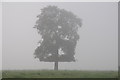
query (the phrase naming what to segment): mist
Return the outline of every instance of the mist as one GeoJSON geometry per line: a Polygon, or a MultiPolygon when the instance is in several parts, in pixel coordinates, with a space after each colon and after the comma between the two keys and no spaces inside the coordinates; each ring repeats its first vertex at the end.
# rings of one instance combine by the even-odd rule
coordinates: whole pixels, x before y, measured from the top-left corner
{"type": "Polygon", "coordinates": [[[73,12],[76,15],[82,19],[82,26],[79,30],[80,39],[79,40],[76,47],[76,55],[75,53],[76,62],[60,62],[59,65],[59,69],[62,70],[66,69],[67,70],[118,70],[118,7],[117,2],[101,2],[95,3],[97,2],[79,2],[75,3],[67,2],[55,2],[51,3],[45,2],[39,2],[37,3],[33,2],[27,3],[29,2],[19,3],[15,3],[9,2],[11,3],[3,3],[2,12],[3,14],[2,19],[3,29],[2,42],[3,40],[2,48],[3,52],[2,53],[2,69],[7,70],[12,70],[21,69],[19,70],[28,69],[41,69],[39,70],[46,69],[53,69],[54,66],[52,62],[41,62],[37,59],[35,59],[33,54],[38,44],[37,44],[40,39],[40,35],[38,34],[36,29],[33,28],[36,23],[37,18],[36,16],[40,14],[42,8],[47,6],[50,5],[54,5],[62,9],[73,12]]]}

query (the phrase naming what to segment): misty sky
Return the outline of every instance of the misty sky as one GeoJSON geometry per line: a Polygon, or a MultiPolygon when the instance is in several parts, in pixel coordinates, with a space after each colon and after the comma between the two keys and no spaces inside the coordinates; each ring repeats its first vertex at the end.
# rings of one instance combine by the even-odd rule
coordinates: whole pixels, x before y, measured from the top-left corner
{"type": "Polygon", "coordinates": [[[39,60],[38,59],[34,59],[34,54],[33,56],[34,51],[37,46],[37,42],[40,40],[40,36],[38,35],[37,30],[33,28],[37,19],[36,16],[40,13],[40,9],[46,6],[51,5],[55,5],[62,9],[64,9],[72,12],[76,15],[82,19],[83,24],[79,31],[80,39],[77,45],[76,49],[76,53],[75,58],[78,60],[75,62],[60,62],[59,65],[59,69],[76,70],[118,70],[118,15],[117,6],[118,8],[117,2],[96,3],[95,2],[85,3],[82,2],[72,3],[63,2],[59,3],[42,3],[38,2],[34,3],[33,2],[29,3],[26,2],[22,3],[14,3],[10,2],[12,3],[3,3],[3,39],[3,47],[2,45],[3,52],[2,57],[3,69],[53,69],[54,66],[52,62],[51,63],[47,62],[39,62],[39,60]]]}

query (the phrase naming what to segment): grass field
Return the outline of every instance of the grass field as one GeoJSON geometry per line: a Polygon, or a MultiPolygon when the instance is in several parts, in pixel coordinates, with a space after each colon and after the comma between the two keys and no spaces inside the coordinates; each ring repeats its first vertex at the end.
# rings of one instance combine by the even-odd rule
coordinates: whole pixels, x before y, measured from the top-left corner
{"type": "Polygon", "coordinates": [[[2,70],[0,70],[0,79],[2,79],[2,70]]]}
{"type": "Polygon", "coordinates": [[[3,70],[2,73],[2,77],[5,78],[117,78],[118,76],[118,72],[116,71],[85,71],[71,70],[61,70],[57,71],[49,70],[3,70]]]}

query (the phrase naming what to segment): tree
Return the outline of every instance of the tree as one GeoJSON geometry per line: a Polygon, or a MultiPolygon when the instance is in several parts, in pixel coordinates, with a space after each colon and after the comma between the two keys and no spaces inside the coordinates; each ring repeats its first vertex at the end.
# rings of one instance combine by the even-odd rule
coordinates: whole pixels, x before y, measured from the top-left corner
{"type": "Polygon", "coordinates": [[[36,58],[39,58],[40,61],[49,62],[53,62],[55,63],[54,68],[54,70],[58,70],[58,62],[70,62],[75,61],[74,54],[75,56],[75,49],[78,39],[79,41],[79,36],[77,32],[79,27],[81,27],[81,19],[76,16],[71,12],[67,11],[63,9],[61,9],[55,6],[48,6],[41,9],[41,14],[37,16],[38,18],[37,22],[36,20],[36,25],[33,27],[36,28],[38,32],[41,36],[41,40],[39,42],[40,46],[39,46],[35,49],[35,53],[34,53],[36,58]]]}

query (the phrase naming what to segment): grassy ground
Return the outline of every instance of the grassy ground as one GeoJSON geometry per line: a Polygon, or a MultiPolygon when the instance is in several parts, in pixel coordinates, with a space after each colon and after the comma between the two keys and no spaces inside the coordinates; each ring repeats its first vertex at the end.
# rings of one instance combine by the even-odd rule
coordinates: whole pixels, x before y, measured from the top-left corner
{"type": "Polygon", "coordinates": [[[0,79],[2,79],[2,70],[0,70],[0,79]]]}
{"type": "Polygon", "coordinates": [[[57,71],[49,70],[3,70],[2,73],[2,77],[5,78],[114,78],[118,77],[118,72],[116,71],[85,71],[71,70],[61,70],[57,71]]]}

